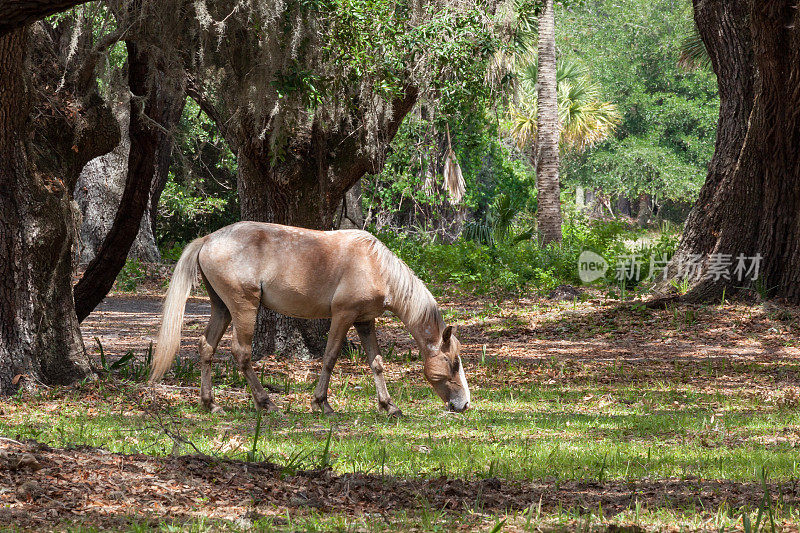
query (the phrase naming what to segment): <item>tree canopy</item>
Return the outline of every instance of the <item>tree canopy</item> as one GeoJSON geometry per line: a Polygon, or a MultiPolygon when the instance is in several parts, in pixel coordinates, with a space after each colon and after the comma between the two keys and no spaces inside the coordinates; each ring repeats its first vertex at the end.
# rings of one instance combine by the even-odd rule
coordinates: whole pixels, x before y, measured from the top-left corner
{"type": "Polygon", "coordinates": [[[653,2],[636,0],[629,2],[587,2],[580,7],[562,10],[559,43],[565,54],[574,54],[583,59],[592,76],[603,88],[603,94],[617,105],[623,117],[615,138],[568,162],[566,176],[573,182],[615,193],[637,196],[641,192],[668,199],[692,202],[703,182],[713,151],[719,105],[715,75],[706,67],[688,69],[679,64],[684,42],[693,31],[692,9],[690,3],[661,0],[653,2]]]}

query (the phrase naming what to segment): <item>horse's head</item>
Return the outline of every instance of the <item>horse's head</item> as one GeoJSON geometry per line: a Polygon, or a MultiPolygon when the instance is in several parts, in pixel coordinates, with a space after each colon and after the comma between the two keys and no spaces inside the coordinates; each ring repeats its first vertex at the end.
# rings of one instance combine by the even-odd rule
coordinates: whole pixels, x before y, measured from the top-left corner
{"type": "Polygon", "coordinates": [[[424,372],[426,379],[430,382],[438,396],[445,402],[450,410],[461,412],[470,407],[470,394],[460,357],[461,344],[455,335],[455,328],[451,326],[446,326],[438,343],[429,347],[424,357],[424,372]]]}

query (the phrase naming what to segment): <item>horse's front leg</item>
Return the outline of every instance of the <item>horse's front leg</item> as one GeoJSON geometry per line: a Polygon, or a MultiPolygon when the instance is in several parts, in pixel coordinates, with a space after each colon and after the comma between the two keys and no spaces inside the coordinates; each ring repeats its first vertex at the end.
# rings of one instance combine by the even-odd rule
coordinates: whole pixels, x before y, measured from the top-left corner
{"type": "Polygon", "coordinates": [[[327,396],[331,374],[335,366],[337,360],[346,334],[353,322],[349,317],[340,314],[332,316],[322,367],[317,385],[314,393],[313,406],[322,411],[326,416],[335,413],[329,404],[327,396]]]}
{"type": "Polygon", "coordinates": [[[378,403],[381,409],[387,412],[389,416],[402,416],[402,412],[393,402],[388,391],[383,373],[383,363],[378,346],[374,324],[374,320],[364,322],[359,322],[354,324],[367,357],[367,361],[373,373],[376,389],[378,403]]]}

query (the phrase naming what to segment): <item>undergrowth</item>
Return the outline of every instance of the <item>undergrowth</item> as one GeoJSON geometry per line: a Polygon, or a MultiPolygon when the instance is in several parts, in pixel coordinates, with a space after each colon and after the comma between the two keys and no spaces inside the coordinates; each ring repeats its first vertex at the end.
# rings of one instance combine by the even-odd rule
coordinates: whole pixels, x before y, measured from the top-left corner
{"type": "MultiPolygon", "coordinates": [[[[609,267],[599,285],[630,291],[644,285],[651,277],[651,267],[660,265],[664,257],[671,257],[677,244],[678,234],[672,227],[649,233],[639,228],[631,228],[622,221],[590,221],[580,216],[571,216],[563,224],[563,242],[545,245],[538,244],[534,235],[525,235],[495,240],[490,244],[462,238],[453,243],[441,243],[422,234],[383,232],[376,234],[385,244],[408,264],[424,282],[454,283],[476,294],[519,293],[531,290],[546,292],[562,284],[579,285],[578,260],[583,250],[595,252],[605,259],[609,267]],[[633,270],[629,264],[636,260],[638,279],[619,279],[621,269],[633,270]]],[[[652,272],[655,278],[660,273],[656,270],[652,272]]]]}

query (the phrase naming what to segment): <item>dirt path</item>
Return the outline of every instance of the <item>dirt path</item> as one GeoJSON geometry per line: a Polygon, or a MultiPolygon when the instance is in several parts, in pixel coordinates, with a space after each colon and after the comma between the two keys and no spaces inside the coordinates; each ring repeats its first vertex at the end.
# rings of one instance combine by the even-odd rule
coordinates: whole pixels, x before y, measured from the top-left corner
{"type": "MultiPolygon", "coordinates": [[[[595,300],[576,305],[544,300],[507,301],[500,306],[488,301],[443,301],[444,309],[458,327],[458,335],[463,344],[462,355],[467,363],[489,358],[507,365],[518,365],[526,369],[521,381],[545,381],[554,375],[576,381],[635,382],[662,380],[705,385],[721,391],[733,391],[745,387],[758,391],[784,391],[788,388],[800,388],[800,308],[772,304],[728,303],[725,307],[682,305],[678,307],[650,310],[637,306],[595,300]],[[758,380],[753,381],[753,364],[760,368],[758,380]]],[[[143,355],[155,337],[160,323],[161,294],[153,294],[143,297],[114,295],[107,298],[81,325],[87,349],[96,356],[99,352],[94,337],[99,338],[107,355],[120,356],[132,349],[136,355],[143,355]]],[[[210,308],[206,299],[193,297],[188,303],[181,341],[181,357],[197,358],[197,340],[207,321],[210,308]]],[[[378,319],[378,339],[382,350],[404,355],[406,361],[417,358],[416,345],[397,319],[386,316],[378,319]]],[[[220,343],[218,358],[230,357],[230,329],[220,343]]],[[[355,332],[350,330],[349,340],[358,342],[355,332]]]]}
{"type": "MultiPolygon", "coordinates": [[[[150,342],[154,342],[159,327],[162,301],[160,295],[142,296],[113,295],[106,298],[85,320],[81,325],[84,341],[90,353],[97,353],[98,349],[95,338],[99,339],[106,353],[113,356],[121,356],[131,349],[138,355],[144,353],[150,342]]],[[[195,348],[197,337],[207,321],[210,311],[210,304],[205,299],[193,298],[187,303],[182,338],[182,350],[190,351],[195,348]]],[[[229,333],[224,341],[229,342],[229,333]]]]}

